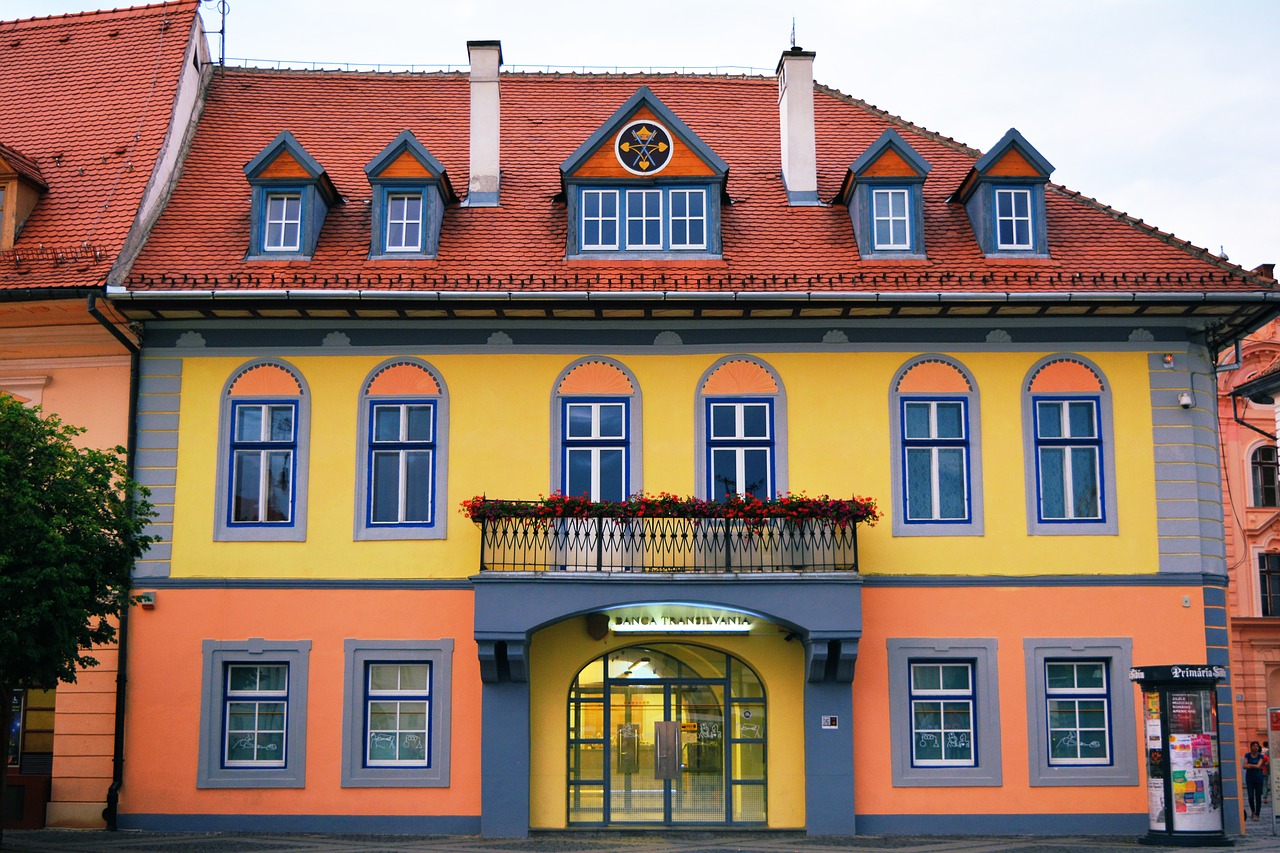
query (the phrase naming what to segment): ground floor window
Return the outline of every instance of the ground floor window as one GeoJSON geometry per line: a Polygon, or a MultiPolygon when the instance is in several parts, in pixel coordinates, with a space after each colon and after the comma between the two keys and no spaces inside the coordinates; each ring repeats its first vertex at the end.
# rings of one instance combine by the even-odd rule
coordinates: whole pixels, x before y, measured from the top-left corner
{"type": "Polygon", "coordinates": [[[649,825],[714,824],[763,824],[767,821],[766,704],[762,683],[751,668],[732,656],[705,647],[670,643],[656,643],[616,650],[588,664],[577,676],[570,691],[568,713],[568,815],[570,824],[649,825]]]}

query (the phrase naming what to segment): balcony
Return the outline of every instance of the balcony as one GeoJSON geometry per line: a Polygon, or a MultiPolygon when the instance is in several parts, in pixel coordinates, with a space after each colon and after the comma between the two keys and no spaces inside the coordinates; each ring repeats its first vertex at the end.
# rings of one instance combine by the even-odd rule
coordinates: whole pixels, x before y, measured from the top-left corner
{"type": "Polygon", "coordinates": [[[534,571],[634,573],[800,573],[857,571],[856,523],[825,518],[700,518],[644,515],[633,517],[516,517],[474,518],[481,527],[481,572],[525,572],[534,571]]]}

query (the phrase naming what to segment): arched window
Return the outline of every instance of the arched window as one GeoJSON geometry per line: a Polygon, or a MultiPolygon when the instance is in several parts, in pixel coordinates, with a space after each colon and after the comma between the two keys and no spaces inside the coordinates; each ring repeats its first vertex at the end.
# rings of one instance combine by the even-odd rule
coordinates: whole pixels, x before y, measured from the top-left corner
{"type": "Polygon", "coordinates": [[[304,541],[306,537],[306,494],[309,423],[309,394],[298,370],[281,360],[261,359],[242,366],[229,378],[222,397],[221,418],[223,440],[219,445],[218,491],[224,497],[216,512],[215,535],[220,540],[269,540],[304,541]]]}
{"type": "Polygon", "coordinates": [[[1032,534],[1086,534],[1115,533],[1118,529],[1115,516],[1114,456],[1111,422],[1111,395],[1100,370],[1080,356],[1067,354],[1041,359],[1028,374],[1023,393],[1024,446],[1027,465],[1028,529],[1032,534]]]}
{"type": "Polygon", "coordinates": [[[1261,445],[1253,452],[1251,462],[1253,491],[1252,495],[1253,499],[1252,505],[1258,507],[1280,507],[1280,491],[1278,483],[1277,450],[1274,445],[1261,445]]]}
{"type": "Polygon", "coordinates": [[[358,461],[356,523],[356,539],[417,539],[444,538],[446,514],[439,509],[447,494],[445,454],[448,431],[447,394],[437,370],[416,358],[398,358],[382,363],[370,373],[362,388],[358,423],[362,445],[358,461]]]}
{"type": "Polygon", "coordinates": [[[699,384],[699,434],[703,463],[698,468],[698,491],[709,500],[722,501],[730,494],[749,494],[766,500],[786,491],[785,399],[781,383],[776,373],[762,361],[749,356],[735,355],[720,359],[704,375],[699,384]]]}
{"type": "Polygon", "coordinates": [[[891,439],[894,450],[893,469],[894,506],[893,527],[894,535],[982,535],[983,529],[978,399],[976,383],[970,373],[953,359],[938,355],[922,355],[908,361],[899,371],[891,387],[891,439]]]}
{"type": "Polygon", "coordinates": [[[593,357],[578,360],[566,368],[557,379],[553,396],[552,422],[559,449],[553,461],[552,481],[555,488],[567,495],[587,497],[592,500],[620,501],[640,490],[640,402],[637,382],[626,368],[611,358],[593,357]]]}

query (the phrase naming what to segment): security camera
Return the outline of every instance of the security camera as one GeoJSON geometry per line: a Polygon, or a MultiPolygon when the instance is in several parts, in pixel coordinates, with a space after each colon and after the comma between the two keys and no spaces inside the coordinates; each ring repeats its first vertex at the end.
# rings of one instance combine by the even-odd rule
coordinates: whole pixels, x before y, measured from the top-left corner
{"type": "Polygon", "coordinates": [[[1194,399],[1191,393],[1187,392],[1181,392],[1178,396],[1179,405],[1184,409],[1190,409],[1194,403],[1194,399]]]}

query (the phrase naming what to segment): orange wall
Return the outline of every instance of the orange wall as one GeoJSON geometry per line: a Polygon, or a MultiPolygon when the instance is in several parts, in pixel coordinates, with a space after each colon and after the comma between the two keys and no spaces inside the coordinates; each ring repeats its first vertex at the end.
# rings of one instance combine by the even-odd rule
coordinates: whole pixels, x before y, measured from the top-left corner
{"type": "MultiPolygon", "coordinates": [[[[1203,594],[1199,587],[960,587],[936,589],[864,588],[864,627],[854,683],[854,722],[857,812],[872,814],[995,814],[1146,813],[1147,801],[1144,772],[1137,787],[1028,787],[1027,692],[1023,638],[1132,637],[1134,666],[1205,662],[1203,594]],[[892,788],[887,642],[889,638],[997,638],[1003,787],[892,788]],[[1190,607],[1182,607],[1183,596],[1190,596],[1190,607]]],[[[1111,689],[1135,691],[1135,730],[1114,736],[1140,738],[1141,708],[1138,688],[1127,683],[1111,689]]]]}
{"type": "Polygon", "coordinates": [[[470,590],[363,590],[161,589],[154,610],[134,609],[131,622],[125,776],[121,813],[172,814],[478,815],[480,811],[480,681],[473,632],[473,599],[470,590]],[[453,638],[450,787],[441,788],[340,788],[345,639],[411,639],[453,638]],[[305,789],[196,789],[202,668],[201,640],[237,641],[253,637],[275,640],[310,640],[305,789]]]}

